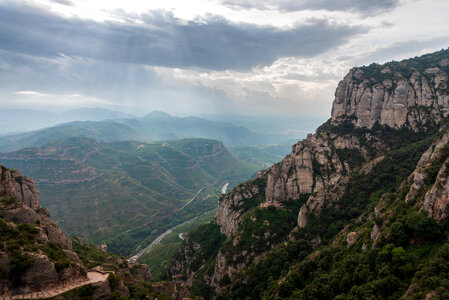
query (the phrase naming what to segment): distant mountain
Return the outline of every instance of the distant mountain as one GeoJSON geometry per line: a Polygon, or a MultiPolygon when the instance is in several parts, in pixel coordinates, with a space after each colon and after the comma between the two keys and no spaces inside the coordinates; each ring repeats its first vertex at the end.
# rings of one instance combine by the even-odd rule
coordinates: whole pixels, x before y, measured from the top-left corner
{"type": "Polygon", "coordinates": [[[27,109],[2,109],[2,117],[0,121],[0,134],[4,135],[9,134],[23,132],[40,129],[63,123],[78,121],[100,121],[108,119],[127,118],[132,118],[135,116],[118,111],[100,108],[81,108],[79,109],[70,110],[60,113],[55,113],[37,110],[27,109]]]}
{"type": "MultiPolygon", "coordinates": [[[[153,112],[141,118],[120,118],[112,120],[73,122],[60,124],[55,126],[23,133],[0,136],[0,152],[6,152],[18,150],[27,147],[41,146],[53,140],[74,137],[84,137],[96,139],[102,141],[133,140],[152,141],[177,139],[186,138],[207,138],[219,140],[228,146],[255,146],[269,143],[270,137],[255,133],[244,127],[218,122],[214,122],[195,117],[174,117],[162,112],[153,112]]],[[[88,109],[82,109],[75,112],[72,116],[89,112],[87,115],[92,114],[93,119],[96,110],[88,109]]],[[[121,116],[121,113],[109,111],[106,115],[115,116],[121,116]]]]}
{"type": "Polygon", "coordinates": [[[68,234],[78,236],[96,243],[107,241],[110,250],[123,255],[129,255],[138,244],[145,239],[158,234],[172,224],[176,224],[212,209],[216,206],[216,196],[225,182],[235,183],[255,173],[256,168],[233,157],[219,141],[204,139],[185,139],[165,142],[149,143],[133,141],[103,142],[85,138],[71,138],[52,142],[41,147],[29,148],[10,153],[0,154],[0,162],[9,168],[20,169],[27,175],[34,178],[40,191],[42,203],[53,212],[54,220],[68,234]],[[179,211],[196,192],[205,186],[210,186],[190,205],[183,210],[179,211]]]}
{"type": "Polygon", "coordinates": [[[112,121],[104,120],[106,121],[92,122],[77,122],[67,123],[39,130],[18,134],[0,137],[0,151],[5,152],[12,151],[28,147],[38,147],[46,144],[54,140],[62,139],[72,137],[83,137],[96,139],[102,141],[125,140],[130,140],[130,139],[147,141],[151,139],[149,135],[126,125],[112,121]]]}
{"type": "Polygon", "coordinates": [[[193,137],[200,138],[210,138],[219,140],[229,146],[235,146],[239,145],[244,146],[255,145],[259,145],[267,143],[267,139],[264,135],[258,134],[244,127],[220,122],[215,122],[197,117],[175,117],[163,112],[158,111],[154,111],[139,119],[120,119],[116,121],[129,126],[135,129],[147,132],[156,140],[163,140],[181,138],[189,138],[193,137]]]}

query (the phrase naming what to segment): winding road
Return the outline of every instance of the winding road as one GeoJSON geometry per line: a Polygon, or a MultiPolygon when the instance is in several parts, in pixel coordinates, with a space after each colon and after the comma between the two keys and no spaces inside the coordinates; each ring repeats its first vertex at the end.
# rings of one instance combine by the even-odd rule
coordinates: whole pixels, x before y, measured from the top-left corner
{"type": "MultiPolygon", "coordinates": [[[[178,227],[189,223],[199,217],[197,216],[180,224],[176,225],[164,232],[152,241],[149,245],[142,249],[136,254],[128,259],[128,263],[133,263],[144,254],[151,250],[153,248],[167,235],[171,233],[174,229],[178,227]]],[[[206,188],[216,184],[220,179],[220,178],[214,182],[199,189],[195,195],[185,204],[179,209],[175,212],[178,212],[188,206],[191,202],[195,200],[198,195],[206,188]]],[[[229,183],[226,183],[224,187],[223,185],[222,191],[226,188],[229,183]]],[[[208,213],[210,212],[205,212],[208,213]]]]}

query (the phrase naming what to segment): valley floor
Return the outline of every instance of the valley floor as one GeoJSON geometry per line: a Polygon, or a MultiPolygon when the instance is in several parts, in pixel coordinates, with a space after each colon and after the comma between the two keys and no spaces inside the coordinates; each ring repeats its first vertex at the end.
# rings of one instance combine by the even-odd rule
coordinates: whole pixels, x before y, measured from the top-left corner
{"type": "MultiPolygon", "coordinates": [[[[199,216],[197,216],[193,218],[175,226],[167,230],[160,235],[150,243],[150,244],[133,256],[129,258],[128,262],[131,263],[135,262],[138,259],[144,254],[148,252],[162,240],[166,235],[170,234],[173,230],[174,229],[178,227],[186,224],[194,220],[199,216]]],[[[215,185],[220,179],[219,177],[216,181],[199,189],[195,195],[185,204],[176,212],[178,212],[182,210],[187,206],[193,201],[194,201],[201,192],[208,187],[215,185]]],[[[229,184],[230,183],[227,183],[223,186],[222,191],[226,189],[229,184]]],[[[208,213],[210,212],[205,212],[208,213]]]]}

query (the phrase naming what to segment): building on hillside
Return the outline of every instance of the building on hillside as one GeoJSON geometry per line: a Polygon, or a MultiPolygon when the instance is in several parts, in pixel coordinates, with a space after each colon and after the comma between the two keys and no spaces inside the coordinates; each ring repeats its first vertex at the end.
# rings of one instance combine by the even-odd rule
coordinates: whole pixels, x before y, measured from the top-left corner
{"type": "Polygon", "coordinates": [[[106,251],[107,251],[107,247],[108,247],[107,243],[103,242],[105,243],[100,244],[99,247],[101,250],[106,251]]]}

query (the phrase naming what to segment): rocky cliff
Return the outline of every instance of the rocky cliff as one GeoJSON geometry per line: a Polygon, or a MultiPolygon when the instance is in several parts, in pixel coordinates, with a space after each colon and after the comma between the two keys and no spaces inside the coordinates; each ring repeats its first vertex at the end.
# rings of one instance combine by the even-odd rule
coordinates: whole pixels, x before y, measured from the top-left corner
{"type": "MultiPolygon", "coordinates": [[[[447,221],[449,196],[449,137],[447,122],[449,111],[449,49],[404,61],[351,69],[337,87],[330,120],[292,147],[292,152],[280,162],[258,174],[257,179],[241,184],[227,194],[220,197],[215,222],[226,239],[213,256],[205,257],[198,265],[208,273],[193,274],[185,267],[191,264],[179,256],[176,262],[176,273],[182,273],[194,290],[196,281],[212,289],[215,294],[231,296],[237,299],[248,297],[263,298],[333,298],[400,297],[404,294],[416,296],[418,292],[442,296],[444,292],[432,290],[432,286],[412,281],[413,274],[421,278],[433,260],[432,254],[427,254],[410,262],[408,271],[395,269],[391,253],[404,253],[402,257],[413,257],[412,247],[425,244],[438,246],[448,235],[447,221]],[[403,287],[391,290],[383,284],[395,281],[403,287]],[[361,256],[355,259],[350,252],[358,248],[361,256]],[[353,277],[342,283],[340,277],[348,274],[353,277]],[[329,291],[327,283],[317,287],[318,282],[330,282],[329,291]],[[367,270],[345,268],[352,265],[367,270]],[[323,246],[317,251],[313,250],[319,245],[323,246]],[[386,268],[390,277],[386,279],[386,268]]],[[[179,253],[190,251],[188,257],[195,257],[197,250],[184,243],[179,253]]],[[[438,255],[446,255],[442,248],[438,255]]]]}
{"type": "Polygon", "coordinates": [[[72,250],[72,244],[69,238],[55,225],[51,221],[48,211],[40,207],[39,194],[32,179],[23,176],[20,171],[7,169],[2,166],[0,170],[1,179],[0,186],[0,218],[2,234],[0,252],[3,277],[0,281],[0,293],[6,293],[11,295],[32,292],[37,292],[45,288],[53,287],[73,281],[87,280],[86,269],[82,264],[77,255],[72,250]]]}
{"type": "Polygon", "coordinates": [[[337,124],[348,119],[358,127],[372,128],[376,123],[394,128],[406,126],[414,130],[420,130],[423,126],[430,127],[448,116],[449,112],[448,73],[448,59],[444,57],[432,63],[427,63],[424,59],[413,62],[407,61],[396,63],[391,63],[383,66],[375,64],[368,67],[358,68],[353,68],[339,84],[335,93],[331,116],[333,124],[337,124]]]}
{"type": "Polygon", "coordinates": [[[439,139],[430,146],[422,155],[414,171],[409,178],[411,185],[405,200],[409,203],[417,200],[424,210],[432,217],[437,220],[442,220],[448,216],[449,190],[449,130],[439,139]]]}
{"type": "Polygon", "coordinates": [[[187,290],[175,284],[161,282],[151,285],[152,277],[148,266],[140,264],[128,265],[127,259],[104,251],[94,246],[86,244],[75,238],[71,241],[52,221],[48,210],[40,206],[39,193],[34,184],[33,180],[24,176],[20,171],[8,169],[0,165],[0,297],[35,297],[39,294],[58,299],[82,299],[141,298],[156,299],[169,296],[173,299],[181,299],[189,295],[187,290]],[[93,273],[106,275],[106,279],[89,284],[90,277],[93,273]],[[62,289],[69,290],[65,293],[59,294],[62,289]]]}
{"type": "Polygon", "coordinates": [[[0,170],[0,198],[15,198],[27,206],[34,210],[38,210],[40,208],[39,197],[39,193],[35,186],[34,181],[28,178],[23,176],[21,172],[17,170],[9,170],[3,167],[0,170]]]}
{"type": "Polygon", "coordinates": [[[246,211],[264,201],[264,194],[266,182],[266,174],[260,171],[257,175],[257,179],[249,182],[242,183],[229,192],[230,193],[220,195],[218,202],[219,202],[215,218],[215,222],[220,228],[220,232],[225,235],[229,236],[237,231],[238,227],[239,219],[246,211]]]}

